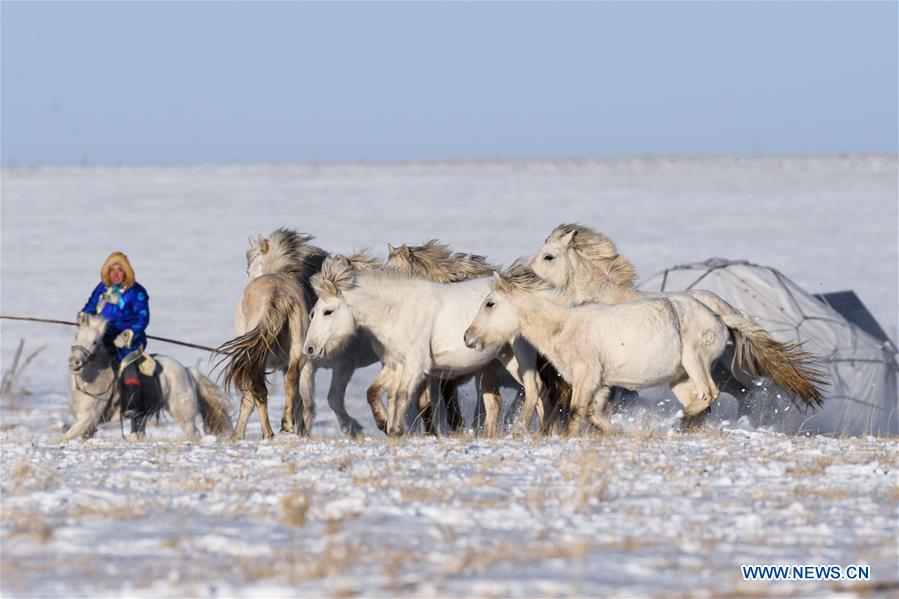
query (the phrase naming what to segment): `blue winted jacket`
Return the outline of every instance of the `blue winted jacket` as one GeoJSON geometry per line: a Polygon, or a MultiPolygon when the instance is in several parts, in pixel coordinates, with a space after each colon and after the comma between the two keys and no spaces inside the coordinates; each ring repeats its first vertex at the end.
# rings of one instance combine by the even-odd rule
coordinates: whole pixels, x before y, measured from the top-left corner
{"type": "Polygon", "coordinates": [[[82,311],[89,314],[98,314],[108,320],[109,324],[104,337],[104,343],[110,351],[115,350],[116,356],[119,361],[139,347],[146,346],[147,341],[145,331],[150,319],[149,308],[149,298],[145,289],[136,282],[118,295],[118,302],[107,302],[98,313],[97,309],[102,296],[109,288],[102,281],[94,290],[82,311]],[[127,348],[114,348],[113,340],[125,329],[130,329],[134,332],[131,346],[127,348]]]}

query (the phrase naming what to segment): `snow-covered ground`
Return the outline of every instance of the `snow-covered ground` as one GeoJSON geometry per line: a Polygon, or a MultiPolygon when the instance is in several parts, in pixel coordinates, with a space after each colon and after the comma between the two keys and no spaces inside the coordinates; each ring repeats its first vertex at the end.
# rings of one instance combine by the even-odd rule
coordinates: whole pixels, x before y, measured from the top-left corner
{"type": "MultiPolygon", "coordinates": [[[[896,439],[788,437],[730,422],[724,409],[704,431],[677,432],[670,405],[615,415],[621,433],[609,438],[547,439],[412,438],[390,443],[375,431],[363,394],[373,370],[357,372],[348,391],[348,408],[371,436],[361,443],[342,440],[323,397],[328,373],[318,377],[318,413],[312,441],[286,437],[262,443],[254,416],[247,441],[187,443],[165,418],[142,445],[123,441],[116,426],[107,426],[90,443],[57,444],[68,415],[66,362],[73,331],[62,326],[1,322],[0,371],[8,368],[20,338],[26,339],[25,353],[47,343],[15,385],[16,395],[1,401],[2,519],[0,586],[3,596],[190,595],[692,595],[816,595],[823,592],[894,593],[899,588],[896,439]],[[740,564],[870,564],[870,582],[743,582],[740,564]]],[[[559,222],[580,221],[611,236],[644,276],[674,264],[721,256],[776,266],[811,292],[854,288],[895,340],[897,316],[897,157],[651,159],[297,166],[15,169],[2,171],[1,312],[72,319],[97,281],[99,265],[113,248],[127,252],[152,299],[151,333],[215,346],[232,335],[231,315],[244,283],[246,238],[284,225],[315,234],[325,249],[342,251],[438,237],[460,250],[483,253],[499,264],[534,251],[559,222]]],[[[157,343],[150,348],[210,370],[204,353],[157,343]]],[[[276,385],[270,412],[276,421],[281,398],[276,385]]]]}

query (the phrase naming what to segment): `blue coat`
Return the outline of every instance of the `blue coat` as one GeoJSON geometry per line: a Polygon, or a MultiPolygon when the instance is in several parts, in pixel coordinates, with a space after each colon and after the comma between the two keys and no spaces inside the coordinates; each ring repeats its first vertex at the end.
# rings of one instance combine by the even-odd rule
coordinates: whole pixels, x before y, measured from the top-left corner
{"type": "Polygon", "coordinates": [[[110,351],[114,351],[119,362],[132,351],[146,346],[147,341],[145,331],[150,321],[149,306],[149,298],[145,289],[137,282],[119,294],[114,286],[109,288],[101,282],[94,290],[82,311],[93,315],[98,314],[108,320],[109,324],[104,337],[104,343],[110,351]],[[120,333],[127,329],[133,330],[133,338],[130,348],[116,348],[112,342],[120,333]],[[98,311],[101,298],[107,291],[113,292],[119,301],[109,301],[98,311]]]}

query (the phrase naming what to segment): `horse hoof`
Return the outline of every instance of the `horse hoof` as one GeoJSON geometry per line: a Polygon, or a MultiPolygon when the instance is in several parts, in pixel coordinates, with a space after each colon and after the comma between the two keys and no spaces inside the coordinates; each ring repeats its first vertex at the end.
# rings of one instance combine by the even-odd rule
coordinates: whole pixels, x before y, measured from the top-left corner
{"type": "Polygon", "coordinates": [[[514,426],[511,431],[512,438],[519,439],[525,438],[529,434],[529,430],[523,426],[514,426]]]}
{"type": "Polygon", "coordinates": [[[354,439],[360,439],[364,437],[364,432],[362,426],[354,422],[355,423],[342,427],[342,431],[347,438],[354,439]]]}
{"type": "Polygon", "coordinates": [[[684,414],[687,417],[691,419],[695,418],[705,411],[710,405],[708,402],[701,400],[695,400],[683,408],[684,414]]]}

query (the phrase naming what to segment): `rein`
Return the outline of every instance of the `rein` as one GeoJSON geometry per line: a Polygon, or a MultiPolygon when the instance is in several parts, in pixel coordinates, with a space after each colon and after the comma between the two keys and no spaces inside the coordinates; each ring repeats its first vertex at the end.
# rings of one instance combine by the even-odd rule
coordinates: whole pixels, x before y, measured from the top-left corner
{"type": "MultiPolygon", "coordinates": [[[[9,320],[24,321],[75,326],[79,326],[76,322],[52,319],[3,315],[0,315],[0,319],[9,320]]],[[[147,338],[171,344],[194,348],[216,353],[216,349],[210,347],[158,336],[146,335],[147,338]]]]}

